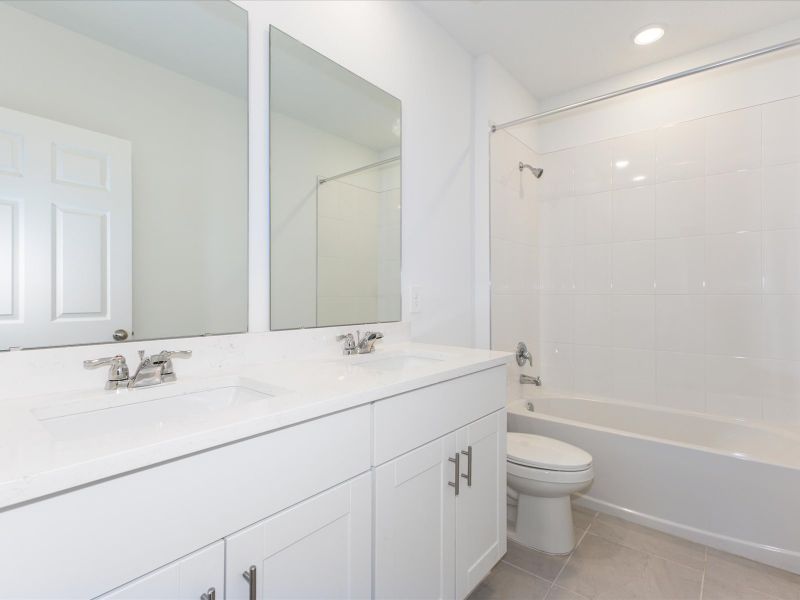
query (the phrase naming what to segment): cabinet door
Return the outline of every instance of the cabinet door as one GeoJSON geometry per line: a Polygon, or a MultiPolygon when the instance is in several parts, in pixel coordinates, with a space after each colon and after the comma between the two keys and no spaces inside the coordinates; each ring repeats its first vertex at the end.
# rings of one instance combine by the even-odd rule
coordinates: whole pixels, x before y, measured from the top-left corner
{"type": "Polygon", "coordinates": [[[451,434],[405,454],[375,469],[375,598],[452,598],[454,594],[455,540],[454,532],[455,516],[455,489],[447,483],[454,482],[457,476],[454,463],[449,461],[456,453],[455,434],[451,434]]]}
{"type": "Polygon", "coordinates": [[[345,483],[302,502],[240,532],[226,538],[226,596],[228,600],[249,598],[250,584],[242,574],[255,566],[256,597],[262,599],[319,598],[368,598],[371,593],[371,473],[366,473],[345,483]]]}
{"type": "Polygon", "coordinates": [[[224,542],[220,541],[161,568],[101,596],[99,600],[199,600],[202,595],[209,592],[209,588],[214,588],[217,600],[223,599],[225,553],[224,542]]]}
{"type": "Polygon", "coordinates": [[[457,431],[458,449],[461,453],[462,485],[456,504],[456,598],[465,598],[500,559],[504,552],[506,501],[506,422],[505,409],[492,414],[457,431]],[[471,473],[469,455],[471,448],[471,473]],[[471,484],[466,478],[471,475],[471,484]]]}

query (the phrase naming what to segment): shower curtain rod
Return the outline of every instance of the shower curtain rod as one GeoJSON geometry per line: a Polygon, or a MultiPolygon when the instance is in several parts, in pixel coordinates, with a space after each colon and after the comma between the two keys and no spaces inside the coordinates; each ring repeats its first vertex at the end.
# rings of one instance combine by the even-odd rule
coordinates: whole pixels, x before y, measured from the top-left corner
{"type": "Polygon", "coordinates": [[[800,45],[800,37],[791,40],[742,54],[722,60],[710,63],[658,78],[571,104],[507,122],[490,126],[492,133],[500,130],[565,112],[624,95],[689,76],[775,52],[800,45]]]}
{"type": "Polygon", "coordinates": [[[337,179],[350,175],[381,166],[401,159],[400,155],[390,158],[379,161],[348,171],[328,177],[320,177],[318,181],[320,185],[325,183],[325,182],[337,179]]]}

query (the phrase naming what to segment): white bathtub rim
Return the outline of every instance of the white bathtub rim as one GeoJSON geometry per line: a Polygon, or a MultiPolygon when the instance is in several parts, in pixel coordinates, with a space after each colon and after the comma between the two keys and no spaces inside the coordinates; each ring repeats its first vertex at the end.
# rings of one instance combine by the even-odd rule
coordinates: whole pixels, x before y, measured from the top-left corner
{"type": "MultiPolygon", "coordinates": [[[[609,433],[635,439],[650,441],[704,452],[708,452],[736,460],[796,470],[800,471],[800,465],[765,459],[743,453],[727,451],[705,445],[695,444],[673,440],[665,437],[658,437],[615,428],[597,425],[590,422],[554,416],[543,412],[529,411],[526,407],[527,402],[535,402],[537,398],[523,398],[508,403],[507,408],[508,412],[531,418],[584,428],[605,433],[609,433]]],[[[604,399],[602,400],[577,396],[568,396],[561,394],[547,397],[574,399],[590,402],[608,404],[619,404],[649,410],[654,412],[667,411],[674,414],[695,417],[760,429],[768,433],[776,434],[794,441],[800,444],[800,435],[796,435],[790,430],[768,426],[753,422],[714,416],[695,412],[669,408],[655,407],[653,405],[604,399]]]]}
{"type": "Polygon", "coordinates": [[[700,419],[755,428],[767,432],[791,438],[800,441],[800,424],[782,425],[769,421],[758,419],[720,415],[686,409],[660,405],[651,403],[639,402],[603,396],[591,396],[561,392],[554,392],[538,391],[530,397],[511,398],[506,404],[515,404],[521,401],[530,401],[535,403],[537,399],[575,399],[598,404],[607,404],[628,406],[655,412],[661,412],[670,414],[695,417],[700,419]]]}
{"type": "MultiPolygon", "coordinates": [[[[800,575],[800,552],[785,549],[722,535],[637,511],[583,494],[577,494],[572,497],[575,504],[589,510],[600,512],[694,542],[794,573],[800,575]]],[[[592,533],[590,527],[587,533],[592,533]]]]}

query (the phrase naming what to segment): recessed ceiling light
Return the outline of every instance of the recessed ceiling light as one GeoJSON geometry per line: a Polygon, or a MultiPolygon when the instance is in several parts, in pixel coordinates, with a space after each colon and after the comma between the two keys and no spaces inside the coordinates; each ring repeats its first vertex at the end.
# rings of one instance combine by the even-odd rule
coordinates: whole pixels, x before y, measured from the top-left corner
{"type": "Polygon", "coordinates": [[[648,45],[657,41],[663,37],[665,30],[662,26],[655,25],[651,25],[642,29],[635,34],[633,40],[636,45],[648,45]]]}
{"type": "Polygon", "coordinates": [[[624,160],[619,160],[615,162],[615,167],[619,169],[623,169],[630,165],[630,161],[628,160],[622,159],[624,160]]]}

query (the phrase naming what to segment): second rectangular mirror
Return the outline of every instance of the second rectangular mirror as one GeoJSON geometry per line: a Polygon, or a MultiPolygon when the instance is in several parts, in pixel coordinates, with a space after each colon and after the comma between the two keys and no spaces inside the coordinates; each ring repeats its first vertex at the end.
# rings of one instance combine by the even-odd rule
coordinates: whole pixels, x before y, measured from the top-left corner
{"type": "Polygon", "coordinates": [[[401,318],[400,281],[401,239],[401,101],[275,28],[270,28],[270,132],[271,330],[395,321],[401,318]]]}

